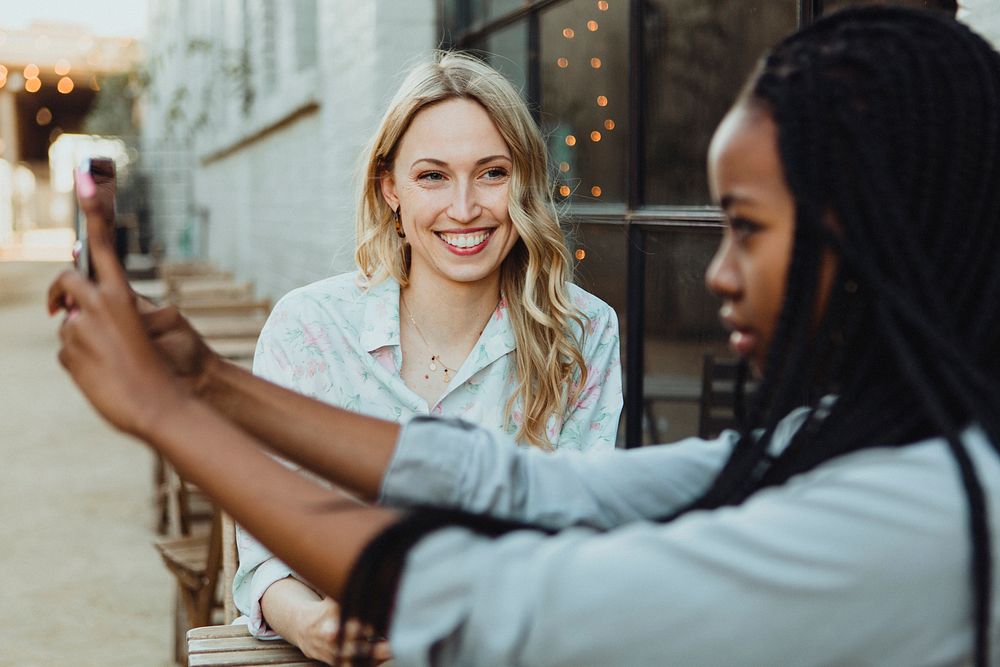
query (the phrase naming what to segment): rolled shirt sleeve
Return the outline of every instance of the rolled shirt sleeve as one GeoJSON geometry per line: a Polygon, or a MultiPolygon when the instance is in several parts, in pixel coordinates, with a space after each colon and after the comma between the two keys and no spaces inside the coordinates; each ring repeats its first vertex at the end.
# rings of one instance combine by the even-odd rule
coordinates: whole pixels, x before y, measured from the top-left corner
{"type": "Polygon", "coordinates": [[[554,528],[583,525],[607,529],[631,520],[662,517],[684,506],[704,492],[728,456],[738,434],[730,431],[715,441],[692,439],[672,445],[627,451],[613,450],[582,454],[574,451],[542,452],[536,449],[516,448],[502,436],[456,420],[416,418],[404,426],[382,486],[380,503],[393,506],[436,505],[534,523],[554,528]]]}
{"type": "MultiPolygon", "coordinates": [[[[634,521],[607,532],[575,527],[552,536],[524,530],[493,540],[453,527],[426,537],[410,552],[396,600],[389,638],[399,665],[572,665],[576,667],[619,665],[819,665],[872,664],[904,666],[958,664],[969,655],[971,640],[970,552],[963,490],[943,442],[931,441],[904,448],[869,450],[836,459],[781,486],[761,491],[738,507],[692,512],[669,524],[634,521]]],[[[982,479],[990,480],[992,529],[1000,531],[1000,462],[983,439],[975,452],[982,479]]]]}

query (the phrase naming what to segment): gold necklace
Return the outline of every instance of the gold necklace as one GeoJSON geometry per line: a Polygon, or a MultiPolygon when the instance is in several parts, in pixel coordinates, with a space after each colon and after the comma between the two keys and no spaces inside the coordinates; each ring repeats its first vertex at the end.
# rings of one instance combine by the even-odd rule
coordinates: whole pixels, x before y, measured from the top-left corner
{"type": "MultiPolygon", "coordinates": [[[[443,370],[443,381],[448,384],[456,371],[446,366],[441,359],[439,355],[433,353],[427,340],[421,331],[404,300],[402,294],[400,294],[400,302],[407,315],[409,320],[423,342],[428,352],[431,352],[430,360],[428,366],[429,370],[433,372],[437,371],[439,365],[443,370]]],[[[429,374],[424,374],[424,379],[429,381],[429,374]]]]}

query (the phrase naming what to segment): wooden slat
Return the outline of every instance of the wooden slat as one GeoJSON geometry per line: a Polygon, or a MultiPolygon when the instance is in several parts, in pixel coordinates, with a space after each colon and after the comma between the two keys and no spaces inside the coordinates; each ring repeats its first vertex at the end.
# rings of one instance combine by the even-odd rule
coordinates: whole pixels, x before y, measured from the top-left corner
{"type": "Polygon", "coordinates": [[[253,650],[257,648],[256,644],[265,643],[274,648],[283,648],[288,645],[282,641],[270,641],[263,642],[248,635],[243,635],[232,637],[218,637],[202,639],[188,639],[189,653],[221,652],[247,650],[253,650]]]}
{"type": "MultiPolygon", "coordinates": [[[[286,665],[290,663],[301,663],[304,656],[298,649],[289,646],[279,648],[253,649],[238,651],[228,651],[190,654],[189,659],[189,667],[228,667],[258,665],[286,665]]],[[[320,663],[311,663],[317,665],[320,663]]]]}
{"type": "Polygon", "coordinates": [[[215,638],[250,637],[247,626],[243,624],[236,624],[234,625],[218,625],[198,627],[190,629],[187,633],[187,637],[188,641],[215,638]]]}
{"type": "Polygon", "coordinates": [[[218,315],[240,315],[267,314],[270,310],[270,301],[266,299],[221,299],[217,300],[206,300],[185,305],[182,310],[186,316],[193,317],[207,315],[211,316],[218,315]]]}
{"type": "Polygon", "coordinates": [[[237,315],[207,316],[189,317],[190,324],[206,339],[251,337],[256,338],[259,334],[266,320],[266,316],[259,314],[241,316],[237,315]]]}

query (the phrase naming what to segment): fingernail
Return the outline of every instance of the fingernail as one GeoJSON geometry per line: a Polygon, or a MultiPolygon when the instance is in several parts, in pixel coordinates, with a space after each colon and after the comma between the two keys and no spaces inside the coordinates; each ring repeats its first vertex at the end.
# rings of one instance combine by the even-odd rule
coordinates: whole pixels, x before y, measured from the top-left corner
{"type": "Polygon", "coordinates": [[[95,195],[96,190],[96,186],[90,174],[86,171],[81,170],[77,172],[76,186],[78,194],[84,198],[89,198],[95,195]]]}

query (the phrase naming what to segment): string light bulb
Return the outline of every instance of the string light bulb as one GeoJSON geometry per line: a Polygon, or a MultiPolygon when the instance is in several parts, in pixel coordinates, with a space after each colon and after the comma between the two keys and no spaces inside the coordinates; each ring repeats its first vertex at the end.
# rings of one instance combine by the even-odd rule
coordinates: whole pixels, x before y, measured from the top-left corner
{"type": "Polygon", "coordinates": [[[602,62],[600,58],[595,57],[590,59],[590,64],[592,68],[597,69],[601,68],[602,64],[602,62]]]}
{"type": "Polygon", "coordinates": [[[568,146],[572,146],[571,147],[576,145],[577,141],[576,137],[571,134],[566,136],[565,142],[568,146]]]}
{"type": "Polygon", "coordinates": [[[597,21],[593,20],[588,20],[587,25],[588,31],[595,32],[599,29],[599,25],[597,21]]]}
{"type": "Polygon", "coordinates": [[[596,185],[591,188],[591,192],[592,196],[596,197],[600,197],[602,194],[602,188],[596,185]]]}
{"type": "Polygon", "coordinates": [[[571,28],[567,27],[563,29],[562,33],[564,37],[568,39],[572,39],[575,35],[575,31],[571,28]]]}
{"type": "Polygon", "coordinates": [[[558,67],[563,68],[564,68],[568,67],[569,63],[568,59],[564,57],[561,57],[557,59],[557,63],[558,67]]]}
{"type": "Polygon", "coordinates": [[[597,105],[601,107],[606,107],[608,104],[608,98],[603,95],[599,95],[596,99],[597,105]]]}

